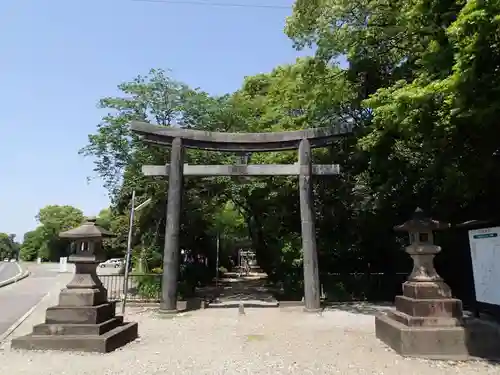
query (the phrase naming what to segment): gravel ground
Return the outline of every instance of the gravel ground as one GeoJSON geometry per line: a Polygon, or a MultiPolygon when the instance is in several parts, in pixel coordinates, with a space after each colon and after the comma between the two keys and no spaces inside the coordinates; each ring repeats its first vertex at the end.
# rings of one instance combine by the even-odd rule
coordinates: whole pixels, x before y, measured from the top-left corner
{"type": "Polygon", "coordinates": [[[500,374],[500,365],[477,361],[469,362],[428,361],[416,359],[405,359],[397,355],[376,339],[374,335],[374,319],[372,315],[338,310],[326,311],[321,316],[305,314],[298,308],[274,309],[246,309],[246,315],[239,316],[236,309],[209,309],[186,313],[175,317],[161,317],[151,308],[130,308],[127,319],[138,321],[141,338],[125,347],[109,354],[87,354],[56,352],[23,352],[11,350],[5,343],[0,350],[0,374],[22,375],[75,375],[94,374],[105,375],[204,374],[315,374],[365,374],[414,375],[500,374]]]}

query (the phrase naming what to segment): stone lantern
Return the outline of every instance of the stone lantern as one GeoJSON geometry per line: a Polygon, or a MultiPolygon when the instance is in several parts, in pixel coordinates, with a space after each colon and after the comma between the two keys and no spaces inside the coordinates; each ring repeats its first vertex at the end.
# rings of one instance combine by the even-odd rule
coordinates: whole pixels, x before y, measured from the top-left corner
{"type": "Polygon", "coordinates": [[[445,297],[451,297],[451,292],[449,288],[443,281],[436,271],[433,262],[434,258],[442,249],[438,246],[434,245],[433,238],[433,231],[450,228],[449,224],[426,218],[423,210],[417,207],[412,218],[406,222],[393,228],[397,231],[409,233],[410,244],[406,247],[405,251],[410,255],[413,260],[413,269],[409,277],[407,282],[403,284],[403,289],[408,288],[413,288],[415,296],[425,297],[434,295],[445,297]]]}
{"type": "Polygon", "coordinates": [[[427,218],[421,209],[417,208],[412,218],[403,224],[395,227],[394,230],[409,232],[410,244],[406,247],[406,251],[413,259],[413,269],[408,279],[403,285],[403,295],[396,296],[395,301],[396,310],[376,317],[376,336],[400,354],[420,357],[450,359],[464,359],[468,357],[461,301],[452,297],[450,288],[436,272],[433,262],[435,255],[439,253],[441,248],[433,243],[433,231],[449,228],[449,224],[427,218]]]}
{"type": "Polygon", "coordinates": [[[12,347],[19,349],[48,350],[90,351],[95,352],[109,352],[134,340],[138,337],[138,328],[137,323],[124,323],[122,316],[115,316],[116,303],[107,301],[107,292],[96,273],[97,265],[105,259],[102,246],[102,240],[115,235],[96,225],[94,217],[90,217],[82,225],[74,229],[60,233],[60,237],[70,239],[72,251],[68,261],[75,264],[75,274],[73,278],[61,292],[59,296],[59,305],[47,308],[45,323],[34,326],[32,333],[12,340],[12,347]]]}
{"type": "Polygon", "coordinates": [[[75,274],[72,280],[60,294],[60,304],[62,305],[78,303],[74,299],[84,299],[85,304],[90,305],[105,302],[107,297],[107,292],[97,275],[97,266],[106,259],[103,249],[102,243],[103,239],[107,238],[114,237],[114,234],[96,225],[96,218],[90,216],[81,226],[59,234],[60,237],[71,241],[71,253],[67,261],[75,264],[75,274]]]}

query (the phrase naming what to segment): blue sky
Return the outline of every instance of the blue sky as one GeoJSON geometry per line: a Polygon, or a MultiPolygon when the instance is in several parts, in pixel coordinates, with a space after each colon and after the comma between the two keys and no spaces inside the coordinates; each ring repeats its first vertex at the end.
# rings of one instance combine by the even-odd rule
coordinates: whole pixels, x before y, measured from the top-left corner
{"type": "MultiPolygon", "coordinates": [[[[275,5],[290,5],[290,9],[277,9],[203,6],[116,0],[0,0],[0,101],[2,108],[0,115],[1,144],[0,151],[0,175],[4,177],[0,182],[0,232],[16,233],[20,241],[24,233],[37,225],[34,218],[39,209],[49,204],[68,204],[80,208],[87,215],[94,215],[108,205],[107,193],[98,179],[87,184],[87,177],[92,177],[93,161],[78,155],[78,150],[86,144],[88,134],[94,132],[103,113],[95,107],[99,98],[117,94],[117,85],[153,68],[171,69],[174,78],[214,94],[220,94],[233,91],[239,87],[244,76],[270,71],[276,65],[293,62],[304,53],[296,52],[283,31],[286,16],[290,14],[293,0],[213,0],[218,2],[275,5]]],[[[212,0],[198,0],[209,4],[212,0]]]]}

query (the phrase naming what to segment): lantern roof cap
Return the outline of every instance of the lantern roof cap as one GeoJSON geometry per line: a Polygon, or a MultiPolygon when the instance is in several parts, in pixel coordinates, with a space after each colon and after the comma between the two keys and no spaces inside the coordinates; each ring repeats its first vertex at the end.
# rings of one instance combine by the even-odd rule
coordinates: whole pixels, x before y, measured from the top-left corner
{"type": "Polygon", "coordinates": [[[450,223],[441,222],[430,218],[426,216],[424,212],[421,208],[417,207],[413,214],[411,219],[400,225],[395,226],[394,230],[398,231],[415,232],[422,232],[438,230],[446,229],[450,227],[450,223]]]}
{"type": "Polygon", "coordinates": [[[59,237],[63,238],[74,239],[94,239],[114,237],[115,235],[111,232],[97,225],[96,224],[96,216],[87,217],[84,223],[78,227],[59,233],[59,237]]]}

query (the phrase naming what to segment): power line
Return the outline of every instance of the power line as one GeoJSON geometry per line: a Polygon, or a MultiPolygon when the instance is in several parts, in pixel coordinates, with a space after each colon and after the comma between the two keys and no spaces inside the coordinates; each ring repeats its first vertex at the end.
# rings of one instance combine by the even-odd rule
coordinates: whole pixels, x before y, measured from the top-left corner
{"type": "Polygon", "coordinates": [[[130,1],[137,2],[157,3],[168,4],[186,5],[205,6],[228,7],[250,8],[273,9],[291,9],[291,6],[279,5],[254,4],[234,3],[207,2],[187,0],[188,1],[174,0],[132,0],[130,1]]]}

